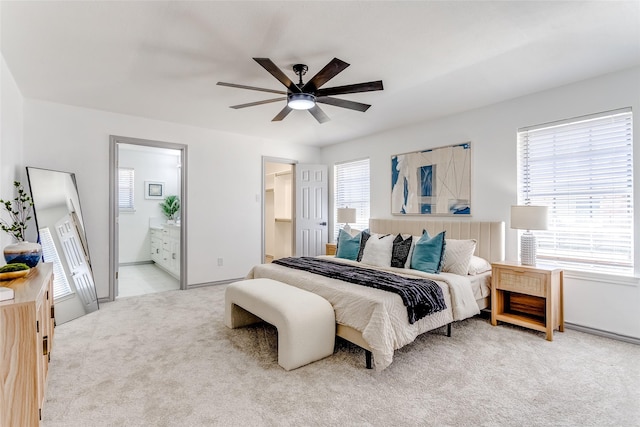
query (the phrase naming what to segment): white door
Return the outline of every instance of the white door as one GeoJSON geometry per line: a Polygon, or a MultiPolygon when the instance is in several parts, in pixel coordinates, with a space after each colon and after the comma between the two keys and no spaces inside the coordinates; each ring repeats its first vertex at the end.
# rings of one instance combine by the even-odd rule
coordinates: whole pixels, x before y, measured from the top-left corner
{"type": "Polygon", "coordinates": [[[295,229],[296,233],[296,256],[314,256],[324,254],[325,245],[328,241],[328,169],[326,165],[314,165],[296,164],[295,168],[296,206],[295,229]]]}
{"type": "Polygon", "coordinates": [[[89,266],[87,262],[87,257],[82,247],[80,238],[70,215],[66,215],[56,223],[56,230],[67,264],[70,275],[73,279],[77,294],[85,308],[95,305],[94,310],[97,309],[97,301],[93,277],[89,266]]]}

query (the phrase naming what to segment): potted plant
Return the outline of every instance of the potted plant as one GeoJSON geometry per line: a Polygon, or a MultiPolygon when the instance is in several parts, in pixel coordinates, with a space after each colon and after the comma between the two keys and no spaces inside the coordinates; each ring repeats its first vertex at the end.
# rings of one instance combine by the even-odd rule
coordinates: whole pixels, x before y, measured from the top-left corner
{"type": "Polygon", "coordinates": [[[19,181],[14,181],[14,185],[17,195],[12,201],[0,199],[0,203],[9,215],[10,220],[0,219],[0,229],[6,232],[18,242],[4,247],[4,258],[7,263],[22,263],[26,264],[30,267],[35,267],[41,259],[42,251],[41,245],[37,243],[30,243],[25,240],[25,232],[28,226],[28,221],[32,218],[33,202],[31,197],[24,189],[19,181]]]}
{"type": "Polygon", "coordinates": [[[180,209],[180,201],[178,195],[168,195],[163,201],[160,205],[163,213],[167,219],[167,223],[171,224],[175,223],[176,218],[178,213],[180,209]]]}

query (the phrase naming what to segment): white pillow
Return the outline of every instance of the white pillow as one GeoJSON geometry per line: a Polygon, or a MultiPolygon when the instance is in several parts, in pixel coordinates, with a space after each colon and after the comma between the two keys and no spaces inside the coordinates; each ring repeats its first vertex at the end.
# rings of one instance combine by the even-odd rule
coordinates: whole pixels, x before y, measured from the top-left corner
{"type": "Polygon", "coordinates": [[[364,248],[361,261],[360,262],[374,266],[387,267],[391,265],[392,252],[395,235],[391,234],[387,235],[376,234],[372,234],[367,241],[364,248]]]}
{"type": "Polygon", "coordinates": [[[469,265],[475,249],[477,241],[474,239],[465,240],[445,239],[445,243],[444,264],[442,268],[442,271],[465,276],[468,275],[469,265]]]}
{"type": "Polygon", "coordinates": [[[469,264],[468,275],[475,275],[480,274],[487,271],[490,271],[492,268],[491,264],[486,260],[480,257],[472,256],[469,264]]]}

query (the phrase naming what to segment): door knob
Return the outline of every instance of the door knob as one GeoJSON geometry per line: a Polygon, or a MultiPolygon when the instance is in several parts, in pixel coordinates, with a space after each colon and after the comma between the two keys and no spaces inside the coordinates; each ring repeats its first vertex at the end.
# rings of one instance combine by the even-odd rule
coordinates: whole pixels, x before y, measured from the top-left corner
{"type": "Polygon", "coordinates": [[[323,226],[327,226],[327,222],[320,222],[319,225],[323,226]]]}

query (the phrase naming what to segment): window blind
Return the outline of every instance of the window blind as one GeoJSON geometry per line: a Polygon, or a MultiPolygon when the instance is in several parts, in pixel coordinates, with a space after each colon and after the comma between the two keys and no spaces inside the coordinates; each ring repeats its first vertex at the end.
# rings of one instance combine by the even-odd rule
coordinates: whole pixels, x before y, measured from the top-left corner
{"type": "Polygon", "coordinates": [[[552,262],[574,268],[626,272],[633,268],[633,157],[632,114],[631,109],[624,109],[518,130],[518,203],[549,206],[549,229],[535,232],[538,243],[538,259],[552,262]]]}
{"type": "Polygon", "coordinates": [[[119,210],[134,210],[134,169],[130,168],[118,168],[118,186],[119,190],[118,197],[119,210]]]}
{"type": "Polygon", "coordinates": [[[336,164],[334,168],[334,241],[337,241],[339,229],[345,225],[337,223],[337,208],[347,207],[356,209],[356,224],[349,224],[352,228],[363,230],[367,228],[370,214],[370,174],[369,159],[354,161],[336,164]]]}
{"type": "Polygon", "coordinates": [[[40,228],[39,232],[43,253],[43,262],[53,262],[53,288],[54,300],[64,297],[73,293],[69,284],[51,235],[49,228],[40,228]]]}

